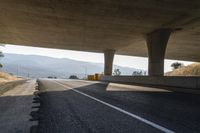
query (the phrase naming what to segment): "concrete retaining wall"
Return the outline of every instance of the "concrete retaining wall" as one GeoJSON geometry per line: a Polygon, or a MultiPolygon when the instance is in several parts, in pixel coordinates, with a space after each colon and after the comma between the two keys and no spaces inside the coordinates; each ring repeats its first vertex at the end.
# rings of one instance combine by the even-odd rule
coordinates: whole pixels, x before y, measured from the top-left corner
{"type": "Polygon", "coordinates": [[[114,82],[123,83],[141,84],[148,85],[163,86],[178,87],[185,88],[200,89],[200,77],[182,77],[174,76],[176,77],[168,76],[159,77],[141,76],[102,76],[101,80],[104,81],[114,82]]]}
{"type": "Polygon", "coordinates": [[[0,85],[0,95],[9,90],[20,84],[21,84],[27,81],[28,80],[15,80],[17,81],[12,81],[1,84],[0,85]]]}

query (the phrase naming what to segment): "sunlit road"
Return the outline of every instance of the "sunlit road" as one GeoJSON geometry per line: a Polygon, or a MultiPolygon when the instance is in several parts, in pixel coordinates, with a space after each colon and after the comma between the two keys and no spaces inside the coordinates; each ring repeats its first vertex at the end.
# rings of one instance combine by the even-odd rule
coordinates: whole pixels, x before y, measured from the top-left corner
{"type": "Polygon", "coordinates": [[[153,133],[166,132],[170,133],[174,132],[187,133],[200,133],[200,96],[198,95],[180,93],[159,89],[126,85],[111,84],[96,82],[92,82],[73,80],[57,80],[39,79],[39,88],[41,92],[41,101],[40,116],[38,130],[39,133],[153,133]]]}

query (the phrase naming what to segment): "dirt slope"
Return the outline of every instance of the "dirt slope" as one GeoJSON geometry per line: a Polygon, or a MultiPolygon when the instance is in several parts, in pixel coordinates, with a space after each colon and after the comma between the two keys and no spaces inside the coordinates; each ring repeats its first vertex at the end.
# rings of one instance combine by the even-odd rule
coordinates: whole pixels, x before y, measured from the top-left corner
{"type": "Polygon", "coordinates": [[[7,73],[1,72],[0,73],[0,84],[3,83],[15,80],[19,79],[18,78],[7,73]]]}
{"type": "Polygon", "coordinates": [[[200,76],[200,63],[194,63],[192,64],[187,66],[174,70],[170,72],[165,73],[166,76],[200,76]]]}

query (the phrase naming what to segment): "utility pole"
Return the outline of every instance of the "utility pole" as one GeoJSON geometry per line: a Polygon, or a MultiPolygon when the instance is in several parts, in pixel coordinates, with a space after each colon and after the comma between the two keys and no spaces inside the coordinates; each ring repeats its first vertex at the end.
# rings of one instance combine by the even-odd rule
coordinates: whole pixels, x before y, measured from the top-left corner
{"type": "Polygon", "coordinates": [[[87,79],[87,67],[86,66],[82,66],[85,70],[85,79],[87,79]]]}
{"type": "Polygon", "coordinates": [[[19,76],[19,64],[17,64],[17,76],[19,76]]]}

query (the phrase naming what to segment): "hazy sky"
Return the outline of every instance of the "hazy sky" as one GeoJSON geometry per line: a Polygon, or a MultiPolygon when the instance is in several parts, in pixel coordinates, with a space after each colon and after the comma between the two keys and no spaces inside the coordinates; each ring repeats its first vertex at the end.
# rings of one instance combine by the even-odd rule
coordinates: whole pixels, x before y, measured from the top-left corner
{"type": "MultiPolygon", "coordinates": [[[[1,50],[5,53],[11,53],[29,55],[39,55],[52,57],[57,58],[67,58],[76,60],[89,62],[102,63],[104,62],[104,58],[103,54],[99,53],[84,52],[67,50],[54,49],[40,48],[23,46],[9,45],[5,45],[5,47],[0,47],[0,51],[1,50]]],[[[131,56],[129,56],[115,55],[114,62],[114,64],[121,66],[131,67],[141,69],[147,70],[148,66],[148,62],[147,58],[131,56]]],[[[170,71],[171,69],[170,65],[177,60],[165,60],[165,72],[170,71]]],[[[186,65],[193,63],[194,62],[178,61],[183,63],[186,65]]]]}

